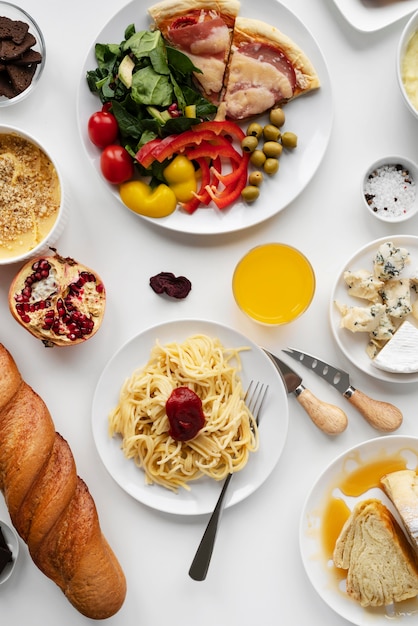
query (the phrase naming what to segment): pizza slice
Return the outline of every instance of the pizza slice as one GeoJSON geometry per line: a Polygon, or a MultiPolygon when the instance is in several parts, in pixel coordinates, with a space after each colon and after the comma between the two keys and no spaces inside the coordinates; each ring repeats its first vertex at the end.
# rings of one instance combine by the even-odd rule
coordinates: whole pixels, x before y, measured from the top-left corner
{"type": "Polygon", "coordinates": [[[160,31],[168,44],[182,51],[202,73],[195,74],[203,95],[214,104],[218,104],[224,81],[225,72],[230,50],[234,25],[240,6],[239,0],[163,0],[147,10],[153,21],[155,27],[160,31]]]}
{"type": "Polygon", "coordinates": [[[310,60],[297,44],[276,28],[259,20],[242,17],[236,17],[230,55],[224,82],[224,91],[218,109],[216,119],[220,120],[224,119],[239,120],[262,114],[276,105],[283,104],[296,97],[320,87],[320,80],[310,60]]]}

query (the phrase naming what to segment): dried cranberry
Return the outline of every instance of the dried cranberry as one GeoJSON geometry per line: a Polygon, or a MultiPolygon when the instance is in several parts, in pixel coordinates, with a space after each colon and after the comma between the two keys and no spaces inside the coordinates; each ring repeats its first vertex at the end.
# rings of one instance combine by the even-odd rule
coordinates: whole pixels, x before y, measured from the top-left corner
{"type": "Polygon", "coordinates": [[[150,285],[154,292],[158,294],[166,293],[168,296],[179,299],[182,299],[186,297],[190,291],[192,286],[190,281],[186,277],[182,276],[176,277],[173,273],[167,272],[160,272],[160,273],[150,278],[150,285]]]}
{"type": "Polygon", "coordinates": [[[169,435],[174,439],[178,441],[186,441],[194,438],[205,424],[205,419],[202,406],[202,402],[195,392],[187,387],[179,387],[173,390],[166,403],[166,411],[170,426],[169,435]]]}

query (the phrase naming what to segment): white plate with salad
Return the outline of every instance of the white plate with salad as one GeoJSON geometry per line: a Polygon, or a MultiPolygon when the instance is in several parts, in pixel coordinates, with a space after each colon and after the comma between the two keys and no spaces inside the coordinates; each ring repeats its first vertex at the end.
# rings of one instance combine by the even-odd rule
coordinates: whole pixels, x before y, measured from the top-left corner
{"type": "MultiPolygon", "coordinates": [[[[278,2],[259,0],[256,10],[250,0],[241,0],[240,15],[251,17],[262,15],[264,21],[276,26],[302,47],[315,66],[321,82],[319,90],[286,104],[286,129],[297,134],[298,138],[297,148],[281,157],[279,172],[264,181],[259,198],[255,203],[247,204],[240,200],[224,210],[219,210],[212,202],[208,207],[200,208],[191,215],[179,209],[168,216],[159,219],[138,216],[142,219],[151,220],[159,226],[172,231],[193,234],[211,235],[239,231],[261,223],[282,211],[305,189],[317,170],[325,154],[331,131],[333,115],[331,84],[328,70],[320,49],[310,33],[299,19],[290,11],[278,2]],[[312,119],[316,120],[315,124],[310,123],[312,119]]],[[[88,120],[92,113],[101,109],[102,105],[98,96],[89,90],[86,74],[97,67],[95,52],[96,43],[109,44],[118,44],[123,41],[125,30],[130,24],[134,24],[137,31],[148,29],[150,24],[147,7],[155,3],[149,0],[140,4],[134,0],[121,9],[102,29],[94,39],[83,66],[77,97],[77,114],[81,139],[89,160],[97,174],[118,203],[122,204],[117,187],[108,183],[103,177],[100,170],[101,150],[92,144],[87,133],[88,120]]],[[[264,119],[259,122],[265,124],[264,119]]]]}

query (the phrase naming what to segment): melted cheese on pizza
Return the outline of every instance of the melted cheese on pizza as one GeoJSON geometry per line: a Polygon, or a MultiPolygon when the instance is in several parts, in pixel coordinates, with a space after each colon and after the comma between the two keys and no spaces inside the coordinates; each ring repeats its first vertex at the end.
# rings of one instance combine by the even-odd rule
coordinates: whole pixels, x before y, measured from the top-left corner
{"type": "Polygon", "coordinates": [[[227,116],[238,119],[259,114],[272,107],[278,100],[291,98],[293,94],[293,88],[288,76],[284,74],[274,65],[268,62],[263,62],[236,51],[233,55],[229,74],[228,85],[224,99],[225,112],[227,116]]]}
{"type": "Polygon", "coordinates": [[[214,93],[218,93],[222,88],[225,65],[223,61],[208,57],[202,57],[189,53],[188,56],[194,65],[203,72],[200,74],[196,74],[196,78],[200,83],[207,94],[214,93]]]}

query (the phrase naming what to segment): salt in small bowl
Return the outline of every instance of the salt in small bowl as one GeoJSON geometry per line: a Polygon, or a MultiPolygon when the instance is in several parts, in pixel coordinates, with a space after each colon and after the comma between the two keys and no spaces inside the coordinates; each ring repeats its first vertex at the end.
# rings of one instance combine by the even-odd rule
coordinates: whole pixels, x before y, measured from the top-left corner
{"type": "Polygon", "coordinates": [[[0,526],[4,539],[12,554],[12,560],[8,563],[6,565],[0,574],[0,585],[5,583],[11,576],[15,568],[17,562],[19,551],[19,543],[18,536],[15,530],[10,526],[0,519],[0,526]]]}
{"type": "Polygon", "coordinates": [[[368,167],[362,181],[362,196],[365,206],[369,213],[379,220],[388,223],[397,223],[405,221],[414,216],[418,210],[418,165],[408,158],[394,155],[381,158],[368,167]]]}

